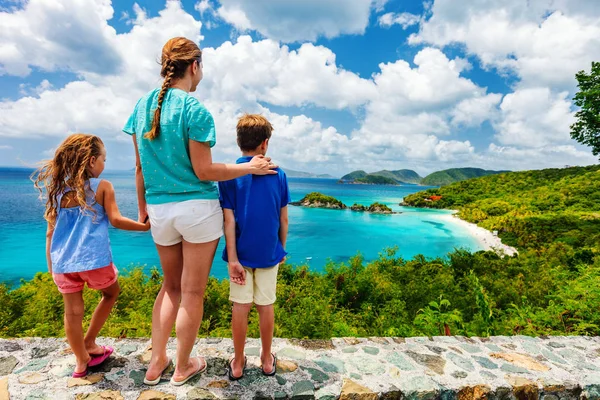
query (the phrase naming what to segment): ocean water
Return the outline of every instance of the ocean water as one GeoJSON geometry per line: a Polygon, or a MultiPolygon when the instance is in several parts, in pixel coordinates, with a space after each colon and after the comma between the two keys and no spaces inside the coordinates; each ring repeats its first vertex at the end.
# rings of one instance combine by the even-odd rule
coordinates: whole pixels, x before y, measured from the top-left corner
{"type": "MultiPolygon", "coordinates": [[[[442,256],[456,248],[465,248],[474,251],[482,249],[476,239],[458,225],[435,218],[446,211],[416,209],[398,206],[405,195],[426,189],[421,186],[397,186],[341,185],[330,179],[289,178],[292,200],[297,201],[310,192],[317,191],[336,197],[349,206],[355,203],[369,205],[376,201],[386,204],[396,211],[403,213],[395,215],[378,215],[341,210],[315,209],[290,206],[289,211],[290,226],[287,245],[288,261],[293,264],[308,264],[311,269],[320,271],[328,261],[343,262],[360,252],[366,260],[372,260],[387,247],[397,246],[399,255],[409,258],[419,253],[429,257],[442,256]]],[[[46,224],[43,218],[43,206],[29,178],[30,170],[0,168],[0,281],[16,283],[22,278],[29,279],[40,271],[46,271],[45,250],[45,236],[46,224]]],[[[127,232],[111,228],[110,233],[114,262],[121,269],[140,264],[148,269],[159,264],[158,255],[149,232],[127,232]]],[[[107,172],[101,176],[113,183],[121,213],[132,218],[137,217],[135,186],[133,172],[107,172]]],[[[222,237],[211,272],[214,277],[223,278],[227,275],[226,265],[220,258],[225,243],[222,237]]]]}

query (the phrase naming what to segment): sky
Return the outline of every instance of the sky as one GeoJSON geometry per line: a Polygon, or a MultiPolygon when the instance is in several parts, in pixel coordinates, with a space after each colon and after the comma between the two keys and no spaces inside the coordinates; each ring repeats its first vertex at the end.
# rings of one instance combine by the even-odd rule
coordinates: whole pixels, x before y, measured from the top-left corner
{"type": "Polygon", "coordinates": [[[394,0],[140,0],[0,0],[0,166],[34,166],[38,161],[51,157],[58,144],[72,132],[99,134],[107,146],[107,169],[132,169],[135,163],[131,138],[121,131],[138,98],[161,84],[159,60],[162,46],[170,37],[184,36],[197,42],[202,49],[204,78],[194,94],[215,117],[217,140],[212,159],[232,163],[240,154],[235,142],[235,123],[243,113],[260,113],[269,119],[275,128],[268,153],[280,165],[291,169],[340,176],[353,170],[412,169],[422,175],[452,167],[519,170],[597,164],[589,148],[578,145],[569,134],[577,110],[572,101],[577,89],[576,72],[590,69],[592,61],[600,61],[600,2],[596,0],[432,0],[422,1],[394,0]]]}

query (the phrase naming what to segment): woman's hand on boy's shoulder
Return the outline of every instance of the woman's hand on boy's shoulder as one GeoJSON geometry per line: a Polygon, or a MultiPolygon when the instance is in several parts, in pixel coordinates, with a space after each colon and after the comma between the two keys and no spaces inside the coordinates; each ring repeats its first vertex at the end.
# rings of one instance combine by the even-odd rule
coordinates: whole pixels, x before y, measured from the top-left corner
{"type": "Polygon", "coordinates": [[[271,162],[271,158],[261,155],[257,155],[250,160],[249,165],[251,169],[251,173],[255,175],[273,175],[279,173],[275,169],[279,167],[271,162]]]}
{"type": "Polygon", "coordinates": [[[239,261],[229,261],[228,264],[229,276],[231,282],[240,285],[245,285],[246,281],[246,272],[245,270],[239,261]]]}

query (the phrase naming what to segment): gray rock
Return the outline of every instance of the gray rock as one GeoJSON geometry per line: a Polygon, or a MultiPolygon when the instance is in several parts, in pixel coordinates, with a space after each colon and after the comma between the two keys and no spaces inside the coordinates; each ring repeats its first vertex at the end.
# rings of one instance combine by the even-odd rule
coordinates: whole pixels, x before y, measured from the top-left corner
{"type": "Polygon", "coordinates": [[[124,355],[128,355],[137,351],[138,350],[138,346],[134,344],[126,344],[118,346],[115,349],[118,354],[124,355]]]}
{"type": "Polygon", "coordinates": [[[475,370],[475,369],[472,363],[467,359],[454,353],[447,353],[447,358],[454,364],[460,368],[468,372],[471,372],[475,370]]]}
{"type": "Polygon", "coordinates": [[[368,375],[379,375],[385,373],[385,366],[381,362],[381,361],[376,359],[374,360],[370,358],[364,357],[354,357],[351,362],[353,366],[357,369],[362,373],[368,375]]]}
{"type": "Polygon", "coordinates": [[[287,393],[280,391],[276,391],[274,394],[274,400],[286,400],[288,397],[287,393]]]}
{"type": "Polygon", "coordinates": [[[187,393],[187,399],[190,400],[209,400],[216,399],[217,397],[206,389],[196,387],[191,390],[187,393]]]}
{"type": "Polygon", "coordinates": [[[305,380],[304,381],[300,381],[293,384],[292,389],[292,400],[309,400],[314,399],[314,385],[311,381],[305,380]]]}
{"type": "Polygon", "coordinates": [[[0,343],[0,351],[7,352],[12,352],[21,351],[22,349],[21,345],[15,341],[11,340],[1,340],[0,343]]]}
{"type": "Polygon", "coordinates": [[[260,348],[258,347],[249,347],[245,349],[245,352],[247,356],[256,356],[256,357],[260,356],[260,348]]]}
{"type": "Polygon", "coordinates": [[[400,353],[396,352],[392,352],[387,355],[385,359],[390,363],[397,367],[401,370],[406,371],[412,371],[416,369],[409,360],[400,353]]]}
{"type": "Polygon", "coordinates": [[[379,348],[370,346],[365,346],[361,349],[366,353],[372,355],[376,355],[380,352],[379,348]]]}
{"type": "Polygon", "coordinates": [[[140,386],[144,385],[143,381],[145,377],[145,371],[143,370],[131,370],[129,374],[129,378],[133,380],[136,387],[140,387],[140,386]]]}
{"type": "Polygon", "coordinates": [[[358,351],[358,348],[354,347],[344,347],[342,350],[343,353],[354,353],[358,351]]]}
{"type": "Polygon", "coordinates": [[[48,365],[49,361],[48,359],[35,359],[23,367],[18,370],[14,371],[15,374],[18,374],[22,372],[31,371],[38,371],[44,368],[48,365]]]}
{"type": "Polygon", "coordinates": [[[12,356],[4,357],[0,358],[0,376],[11,374],[14,369],[18,364],[19,362],[15,357],[11,355],[12,356]]]}
{"type": "Polygon", "coordinates": [[[463,371],[456,371],[451,374],[454,378],[461,379],[466,378],[468,375],[469,374],[463,371]]]}
{"type": "Polygon", "coordinates": [[[425,345],[425,347],[429,349],[431,351],[437,354],[441,354],[446,351],[448,351],[445,349],[437,346],[429,345],[425,345]]]}
{"type": "Polygon", "coordinates": [[[224,339],[220,338],[219,338],[210,337],[206,338],[206,343],[209,344],[217,344],[219,343],[224,339]]]}
{"type": "Polygon", "coordinates": [[[296,350],[296,349],[288,347],[287,347],[280,350],[278,352],[278,357],[281,358],[289,358],[298,360],[302,360],[306,358],[306,356],[304,352],[296,350]]]}
{"type": "Polygon", "coordinates": [[[480,364],[483,368],[490,369],[497,369],[498,365],[493,362],[489,359],[484,357],[476,356],[472,356],[472,358],[480,364]]]}
{"type": "Polygon", "coordinates": [[[283,386],[284,385],[288,382],[287,381],[285,378],[278,374],[276,374],[275,377],[278,384],[283,386]]]}
{"type": "Polygon", "coordinates": [[[474,353],[479,353],[481,352],[481,348],[477,346],[472,345],[470,344],[463,343],[459,344],[460,347],[469,353],[476,354],[474,353]]]}
{"type": "Polygon", "coordinates": [[[411,358],[418,363],[429,368],[433,371],[440,375],[444,375],[444,369],[446,362],[446,360],[439,356],[417,353],[409,350],[405,352],[411,358]]]}
{"type": "Polygon", "coordinates": [[[346,369],[343,361],[336,358],[321,356],[315,363],[320,366],[325,372],[334,373],[345,373],[346,369]]]}
{"type": "Polygon", "coordinates": [[[45,357],[51,353],[57,350],[57,348],[55,347],[33,347],[31,351],[31,358],[40,358],[45,357]]]}
{"type": "Polygon", "coordinates": [[[530,372],[526,369],[512,364],[504,363],[500,368],[502,371],[514,373],[528,373],[530,372]]]}
{"type": "Polygon", "coordinates": [[[301,369],[308,372],[311,376],[312,380],[317,382],[322,383],[328,380],[329,376],[322,371],[319,370],[315,368],[305,367],[301,367],[301,369]]]}
{"type": "Polygon", "coordinates": [[[111,371],[114,368],[122,368],[126,366],[130,362],[126,359],[128,358],[112,356],[103,363],[98,366],[94,367],[90,367],[90,372],[102,372],[106,373],[111,371]]]}

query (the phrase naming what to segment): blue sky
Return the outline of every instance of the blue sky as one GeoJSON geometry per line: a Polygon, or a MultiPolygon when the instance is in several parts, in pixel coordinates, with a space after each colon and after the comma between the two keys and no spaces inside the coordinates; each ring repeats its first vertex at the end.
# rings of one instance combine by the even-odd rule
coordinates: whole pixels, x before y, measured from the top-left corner
{"type": "Polygon", "coordinates": [[[59,5],[45,0],[0,2],[0,53],[0,166],[30,166],[47,157],[66,135],[82,130],[103,137],[109,154],[108,169],[130,169],[134,164],[129,138],[119,132],[138,97],[161,83],[157,61],[163,43],[172,36],[185,36],[197,41],[204,50],[204,79],[195,94],[215,116],[218,142],[213,152],[216,160],[230,162],[236,159],[234,129],[237,116],[244,112],[260,112],[276,126],[269,153],[280,164],[293,169],[340,175],[355,169],[375,170],[411,168],[423,175],[439,169],[468,166],[516,170],[596,163],[590,151],[569,139],[569,127],[576,111],[571,100],[576,89],[574,74],[600,58],[600,5],[595,1],[542,0],[491,2],[479,0],[462,1],[460,10],[452,0],[417,1],[375,0],[240,0],[150,1],[64,0],[59,5]]]}

